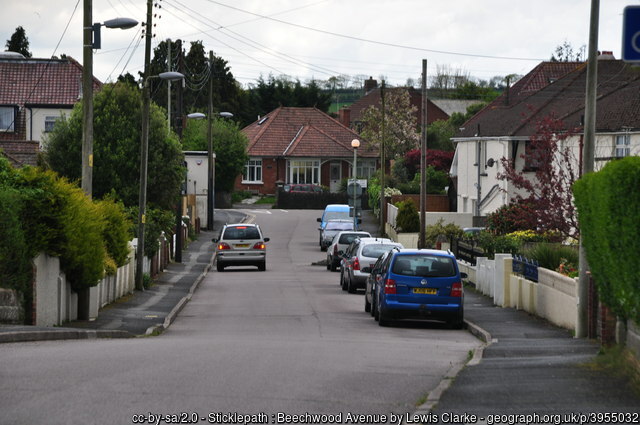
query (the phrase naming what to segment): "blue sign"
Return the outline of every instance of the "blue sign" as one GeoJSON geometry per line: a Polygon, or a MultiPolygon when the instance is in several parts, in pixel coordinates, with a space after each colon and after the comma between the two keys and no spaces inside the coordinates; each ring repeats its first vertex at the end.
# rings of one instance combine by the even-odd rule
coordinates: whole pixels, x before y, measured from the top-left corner
{"type": "Polygon", "coordinates": [[[623,27],[622,59],[626,62],[640,63],[640,6],[628,6],[624,8],[623,27]]]}

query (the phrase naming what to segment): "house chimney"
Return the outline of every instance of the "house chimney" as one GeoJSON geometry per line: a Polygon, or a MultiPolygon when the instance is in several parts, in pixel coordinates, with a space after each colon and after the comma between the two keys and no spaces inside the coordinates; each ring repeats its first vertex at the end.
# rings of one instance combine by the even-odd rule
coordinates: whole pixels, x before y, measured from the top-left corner
{"type": "Polygon", "coordinates": [[[365,80],[364,85],[364,89],[365,93],[367,93],[377,87],[377,80],[376,80],[371,77],[367,80],[365,80]]]}
{"type": "Polygon", "coordinates": [[[344,107],[338,111],[338,114],[339,122],[345,126],[350,128],[350,108],[346,107],[344,107]]]}
{"type": "Polygon", "coordinates": [[[598,60],[615,60],[615,58],[612,51],[602,51],[598,56],[598,60]]]}

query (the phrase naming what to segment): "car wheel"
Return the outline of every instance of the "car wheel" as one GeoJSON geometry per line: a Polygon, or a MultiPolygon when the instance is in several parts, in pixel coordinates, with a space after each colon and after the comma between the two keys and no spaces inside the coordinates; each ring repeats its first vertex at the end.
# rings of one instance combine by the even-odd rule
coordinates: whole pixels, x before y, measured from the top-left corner
{"type": "Polygon", "coordinates": [[[347,290],[347,286],[346,279],[343,272],[342,274],[341,272],[341,287],[343,291],[345,291],[347,290]]]}
{"type": "Polygon", "coordinates": [[[217,262],[217,271],[219,272],[223,272],[224,270],[224,265],[219,262],[217,262]]]}
{"type": "Polygon", "coordinates": [[[376,293],[372,294],[371,312],[370,312],[372,317],[375,317],[377,308],[376,305],[375,294],[376,293]]]}
{"type": "Polygon", "coordinates": [[[263,262],[258,264],[258,270],[261,271],[265,271],[266,269],[266,262],[263,262]]]}
{"type": "Polygon", "coordinates": [[[366,294],[365,295],[365,306],[364,308],[365,312],[370,313],[371,311],[371,304],[368,300],[366,294]]]}
{"type": "Polygon", "coordinates": [[[329,265],[329,267],[330,271],[335,272],[337,270],[336,263],[333,261],[331,261],[329,265]]]}
{"type": "Polygon", "coordinates": [[[391,323],[384,311],[379,309],[377,310],[378,314],[378,322],[379,326],[385,327],[390,326],[390,322],[391,323]]]}
{"type": "Polygon", "coordinates": [[[464,323],[464,315],[462,310],[461,312],[456,315],[455,318],[451,319],[447,322],[450,328],[458,330],[463,329],[464,323]]]}
{"type": "Polygon", "coordinates": [[[355,284],[353,284],[351,279],[349,279],[348,285],[347,287],[348,293],[352,294],[356,293],[356,289],[355,284]]]}
{"type": "Polygon", "coordinates": [[[331,266],[332,262],[327,256],[326,264],[326,268],[327,270],[331,270],[331,266]]]}

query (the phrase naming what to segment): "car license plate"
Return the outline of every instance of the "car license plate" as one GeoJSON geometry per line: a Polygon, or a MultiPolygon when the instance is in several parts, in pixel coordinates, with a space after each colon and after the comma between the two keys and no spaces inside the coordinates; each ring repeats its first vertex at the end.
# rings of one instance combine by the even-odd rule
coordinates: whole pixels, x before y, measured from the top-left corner
{"type": "Polygon", "coordinates": [[[428,294],[433,295],[437,294],[437,289],[435,288],[413,288],[413,293],[420,294],[428,294]]]}
{"type": "Polygon", "coordinates": [[[236,246],[235,244],[236,248],[248,248],[249,246],[249,244],[236,244],[236,246]]]}

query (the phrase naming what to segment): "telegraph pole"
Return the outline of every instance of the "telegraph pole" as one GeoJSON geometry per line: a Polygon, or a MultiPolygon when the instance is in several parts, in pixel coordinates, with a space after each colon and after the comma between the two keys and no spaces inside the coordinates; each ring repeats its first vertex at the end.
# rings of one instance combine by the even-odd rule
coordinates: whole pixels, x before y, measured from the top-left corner
{"type": "Polygon", "coordinates": [[[209,82],[209,96],[207,120],[208,120],[207,138],[208,142],[208,175],[207,180],[208,184],[207,197],[207,229],[212,232],[214,228],[214,174],[213,141],[212,131],[213,111],[213,51],[209,51],[209,65],[210,69],[209,82]]]}
{"type": "Polygon", "coordinates": [[[135,286],[137,290],[143,290],[143,275],[144,255],[146,212],[147,167],[148,153],[149,114],[150,106],[150,101],[148,81],[150,70],[151,43],[152,33],[152,12],[153,4],[152,0],[147,0],[147,11],[145,33],[145,52],[144,71],[142,95],[143,100],[141,140],[140,169],[139,212],[138,217],[138,240],[137,259],[135,281],[135,286]]]}
{"type": "MultiPolygon", "coordinates": [[[[591,0],[590,24],[586,88],[585,109],[584,144],[582,162],[582,176],[594,171],[595,134],[596,128],[596,105],[597,83],[597,46],[599,26],[599,0],[591,0]]],[[[588,266],[581,233],[579,245],[579,276],[577,292],[578,295],[576,337],[586,337],[588,325],[588,291],[589,285],[588,266]]]]}
{"type": "Polygon", "coordinates": [[[420,193],[420,228],[418,248],[426,248],[426,180],[426,164],[427,142],[427,64],[427,60],[423,58],[422,63],[422,114],[421,137],[421,143],[420,168],[421,172],[420,193]]]}
{"type": "Polygon", "coordinates": [[[93,70],[92,9],[92,0],[84,0],[83,5],[83,66],[82,85],[83,127],[82,156],[82,166],[81,187],[90,199],[92,194],[93,154],[93,70]]]}
{"type": "Polygon", "coordinates": [[[381,163],[381,177],[380,182],[381,186],[380,199],[380,233],[385,235],[385,219],[384,221],[386,204],[385,195],[385,164],[386,160],[385,155],[385,136],[386,138],[385,129],[385,81],[382,79],[381,86],[381,107],[382,121],[381,134],[382,132],[380,153],[381,163]]]}

